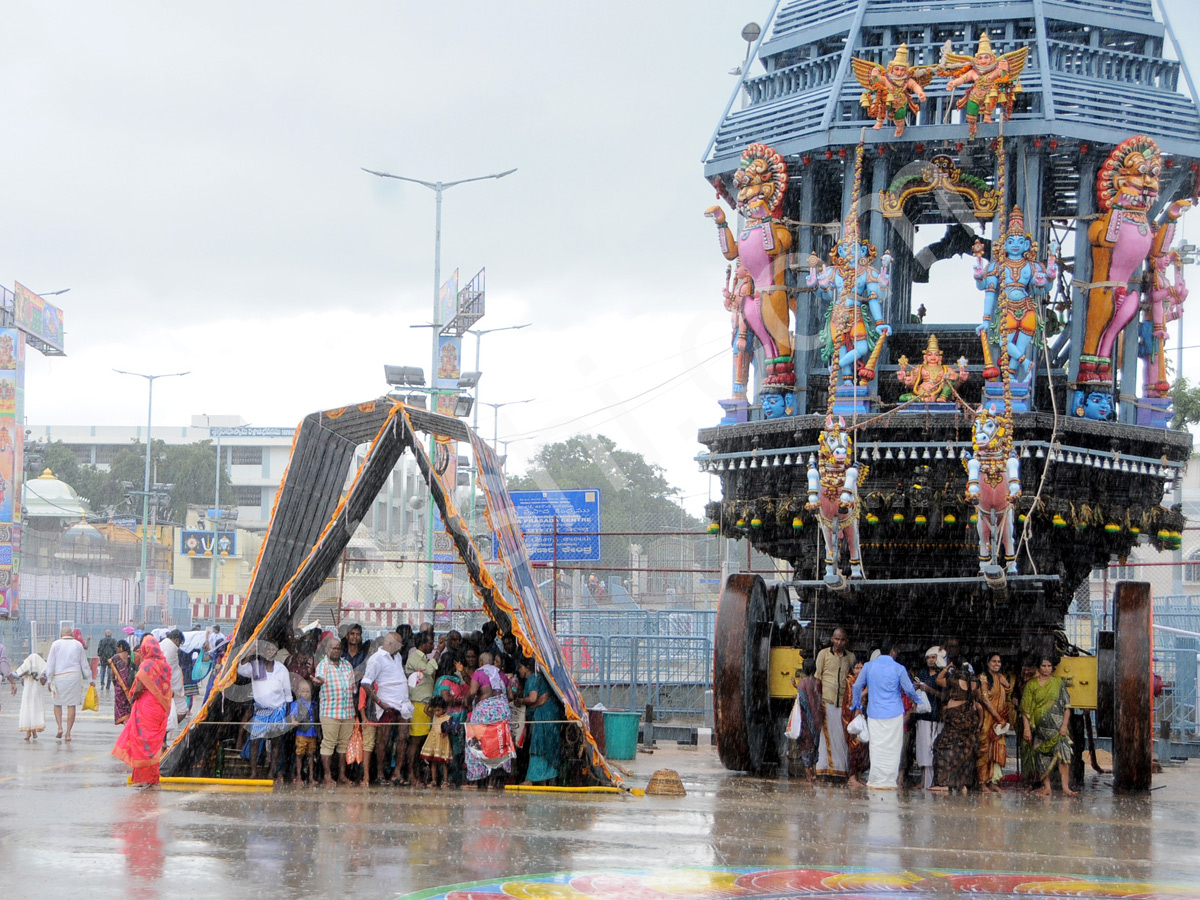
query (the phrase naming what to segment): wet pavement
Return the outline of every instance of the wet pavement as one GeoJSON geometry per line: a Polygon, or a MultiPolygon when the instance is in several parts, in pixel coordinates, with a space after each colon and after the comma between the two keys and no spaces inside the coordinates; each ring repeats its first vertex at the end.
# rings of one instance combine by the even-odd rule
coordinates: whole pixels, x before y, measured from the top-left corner
{"type": "MultiPolygon", "coordinates": [[[[0,885],[6,898],[199,896],[387,898],[459,883],[492,881],[545,873],[689,867],[859,869],[1035,873],[1192,885],[1200,897],[1200,773],[1195,765],[1167,769],[1148,798],[1114,798],[1110,777],[1091,775],[1081,798],[1044,800],[1021,794],[938,797],[923,792],[871,793],[736,775],[722,769],[713,750],[662,749],[622,765],[635,773],[629,783],[643,787],[655,768],[676,768],[689,792],[684,798],[344,788],[334,790],[295,788],[263,793],[134,789],[124,784],[128,770],[107,754],[117,733],[108,710],[82,715],[71,744],[54,741],[52,728],[34,745],[26,745],[17,731],[15,699],[5,695],[0,720],[0,885]]],[[[560,885],[517,891],[529,897],[566,897],[560,885]]],[[[644,898],[647,892],[629,887],[627,896],[644,898]]],[[[951,891],[940,881],[933,893],[951,891]]]]}

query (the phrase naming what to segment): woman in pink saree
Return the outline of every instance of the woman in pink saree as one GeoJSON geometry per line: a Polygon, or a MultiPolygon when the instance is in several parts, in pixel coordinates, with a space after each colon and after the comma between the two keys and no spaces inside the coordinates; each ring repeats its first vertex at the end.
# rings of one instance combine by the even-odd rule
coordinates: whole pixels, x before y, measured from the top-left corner
{"type": "Polygon", "coordinates": [[[133,709],[111,753],[132,768],[132,781],[136,784],[157,784],[159,780],[159,766],[163,753],[163,744],[173,706],[170,669],[157,640],[148,634],[142,641],[138,650],[141,660],[130,695],[133,709]]]}

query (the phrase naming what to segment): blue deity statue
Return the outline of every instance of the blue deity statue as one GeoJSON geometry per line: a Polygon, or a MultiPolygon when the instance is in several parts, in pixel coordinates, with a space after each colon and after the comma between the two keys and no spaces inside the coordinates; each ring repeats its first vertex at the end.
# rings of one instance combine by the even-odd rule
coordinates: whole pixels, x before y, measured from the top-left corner
{"type": "Polygon", "coordinates": [[[773,392],[765,393],[762,397],[762,414],[765,419],[781,418],[795,415],[796,405],[795,392],[787,392],[773,392]]]}
{"type": "Polygon", "coordinates": [[[853,211],[845,221],[842,239],[830,255],[831,266],[824,266],[815,254],[808,258],[810,269],[806,282],[821,302],[828,303],[823,331],[821,357],[827,363],[836,363],[843,384],[866,383],[873,380],[883,340],[892,330],[883,317],[883,305],[889,296],[891,255],[885,252],[878,268],[872,266],[876,256],[875,247],[860,237],[857,220],[853,211]]]}
{"type": "Polygon", "coordinates": [[[1058,245],[1052,242],[1045,267],[1035,260],[1036,250],[1031,235],[1025,232],[1023,215],[1019,207],[1014,206],[1003,241],[1003,256],[991,262],[983,258],[983,245],[977,241],[974,250],[977,259],[974,274],[978,289],[985,293],[984,315],[977,331],[984,339],[985,379],[994,380],[1001,374],[991,361],[991,340],[999,345],[1002,353],[1007,350],[1010,372],[1017,383],[1029,383],[1034,366],[1036,349],[1043,343],[1043,324],[1037,303],[1046,297],[1058,273],[1057,259],[1058,245]]]}
{"type": "Polygon", "coordinates": [[[1100,421],[1114,421],[1113,396],[1104,390],[1096,389],[1094,390],[1075,390],[1072,395],[1071,406],[1075,416],[1100,421]]]}

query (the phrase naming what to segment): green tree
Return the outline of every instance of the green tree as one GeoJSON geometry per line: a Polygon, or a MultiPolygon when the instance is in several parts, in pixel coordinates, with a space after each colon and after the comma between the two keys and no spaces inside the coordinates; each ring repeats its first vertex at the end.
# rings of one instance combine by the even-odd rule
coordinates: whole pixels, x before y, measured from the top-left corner
{"type": "MultiPolygon", "coordinates": [[[[117,452],[106,471],[90,465],[78,465],[73,452],[59,441],[42,450],[43,463],[51,468],[59,479],[72,486],[89,504],[94,513],[104,515],[120,513],[141,515],[142,499],[138,494],[143,487],[145,468],[145,445],[135,442],[117,452]]],[[[159,519],[166,522],[182,523],[189,504],[211,506],[213,498],[215,454],[211,441],[182,445],[168,445],[162,441],[154,441],[151,448],[152,482],[173,485],[166,499],[160,501],[159,519]]],[[[222,465],[220,495],[221,504],[232,503],[233,493],[227,468],[222,465]]]]}
{"type": "Polygon", "coordinates": [[[74,487],[79,478],[79,464],[75,453],[59,440],[43,446],[35,456],[31,454],[26,460],[27,473],[31,477],[39,477],[45,468],[49,468],[58,479],[74,487]]]}
{"type": "Polygon", "coordinates": [[[1171,424],[1172,428],[1178,430],[1188,430],[1191,424],[1200,423],[1200,385],[1190,386],[1186,377],[1180,377],[1175,380],[1170,393],[1175,414],[1171,424]]]}
{"type": "MultiPolygon", "coordinates": [[[[608,532],[700,531],[703,523],[682,511],[674,499],[680,491],[668,483],[660,466],[649,462],[639,453],[619,449],[614,441],[602,435],[577,435],[565,441],[543,446],[533,458],[526,474],[508,478],[509,490],[536,490],[541,491],[595,489],[601,492],[601,530],[608,532]]],[[[615,536],[602,538],[602,560],[605,565],[623,569],[629,565],[629,542],[639,542],[636,537],[615,536]]]]}

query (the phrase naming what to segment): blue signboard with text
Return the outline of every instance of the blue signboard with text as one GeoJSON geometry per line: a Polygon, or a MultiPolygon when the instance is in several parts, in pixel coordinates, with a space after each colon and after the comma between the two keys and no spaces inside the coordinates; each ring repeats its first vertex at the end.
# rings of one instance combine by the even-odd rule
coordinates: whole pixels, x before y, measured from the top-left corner
{"type": "Polygon", "coordinates": [[[511,491],[510,495],[522,531],[530,561],[534,563],[567,562],[600,561],[600,492],[596,490],[569,490],[565,491],[511,491]],[[557,527],[557,540],[554,534],[557,527]]]}

